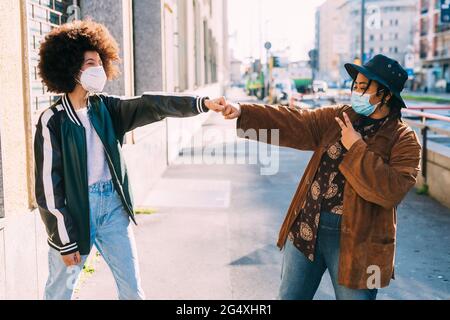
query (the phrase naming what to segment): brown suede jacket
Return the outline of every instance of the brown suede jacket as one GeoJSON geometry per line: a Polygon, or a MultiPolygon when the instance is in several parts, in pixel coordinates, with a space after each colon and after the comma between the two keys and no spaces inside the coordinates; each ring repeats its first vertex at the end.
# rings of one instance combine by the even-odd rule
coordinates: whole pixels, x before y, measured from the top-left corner
{"type": "MultiPolygon", "coordinates": [[[[396,240],[397,206],[416,183],[416,179],[420,169],[422,147],[416,134],[403,120],[391,118],[379,129],[376,135],[366,141],[358,140],[347,153],[339,167],[347,182],[344,189],[344,204],[341,229],[339,273],[339,284],[355,289],[366,289],[374,283],[374,270],[381,270],[379,287],[389,286],[390,278],[394,279],[394,265],[396,240]]],[[[341,139],[341,129],[334,117],[338,117],[344,121],[343,112],[347,113],[353,123],[360,117],[350,106],[343,105],[324,107],[315,110],[268,106],[253,104],[241,104],[241,115],[237,123],[238,137],[261,140],[268,136],[266,143],[270,143],[271,130],[279,129],[279,145],[306,151],[315,151],[307,167],[292,201],[279,235],[278,246],[281,250],[284,246],[290,229],[301,209],[305,204],[305,199],[322,157],[330,145],[341,139]],[[256,129],[257,135],[246,135],[245,130],[256,129]],[[259,134],[262,129],[268,130],[268,134],[259,134]]]]}

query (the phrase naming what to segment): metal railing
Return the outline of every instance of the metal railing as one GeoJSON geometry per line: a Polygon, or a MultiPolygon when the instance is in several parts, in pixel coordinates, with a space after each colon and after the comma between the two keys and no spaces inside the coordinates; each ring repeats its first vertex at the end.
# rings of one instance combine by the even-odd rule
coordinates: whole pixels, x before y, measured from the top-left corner
{"type": "Polygon", "coordinates": [[[421,129],[422,139],[422,176],[424,180],[425,186],[427,183],[427,169],[428,147],[428,136],[429,132],[450,137],[450,130],[445,129],[434,126],[427,125],[427,119],[432,120],[436,120],[445,122],[450,124],[450,116],[435,114],[424,111],[427,110],[450,110],[450,106],[418,106],[414,107],[409,107],[406,109],[402,110],[403,113],[421,119],[421,122],[414,121],[410,119],[404,119],[411,127],[415,127],[421,129]]]}

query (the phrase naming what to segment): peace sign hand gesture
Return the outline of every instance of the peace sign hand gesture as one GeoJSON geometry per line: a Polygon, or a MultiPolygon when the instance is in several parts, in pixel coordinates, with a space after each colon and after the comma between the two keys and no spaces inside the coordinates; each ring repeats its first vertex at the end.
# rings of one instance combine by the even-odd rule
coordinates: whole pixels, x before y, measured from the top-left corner
{"type": "Polygon", "coordinates": [[[353,145],[359,140],[363,138],[362,137],[360,133],[355,130],[348,115],[344,112],[344,115],[345,123],[340,119],[337,117],[335,118],[342,130],[342,140],[341,138],[342,143],[347,150],[350,150],[353,145]]]}

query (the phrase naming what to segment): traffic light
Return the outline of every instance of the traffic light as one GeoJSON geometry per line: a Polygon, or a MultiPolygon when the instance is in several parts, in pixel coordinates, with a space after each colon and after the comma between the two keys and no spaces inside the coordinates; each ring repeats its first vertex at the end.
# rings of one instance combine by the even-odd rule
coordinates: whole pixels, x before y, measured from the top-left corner
{"type": "Polygon", "coordinates": [[[309,54],[310,60],[310,65],[313,70],[317,70],[319,66],[318,63],[318,55],[319,53],[317,49],[312,49],[314,50],[310,50],[308,54],[309,54]]]}
{"type": "Polygon", "coordinates": [[[278,68],[281,67],[281,62],[280,57],[275,56],[271,58],[273,59],[272,64],[274,68],[278,68]]]}

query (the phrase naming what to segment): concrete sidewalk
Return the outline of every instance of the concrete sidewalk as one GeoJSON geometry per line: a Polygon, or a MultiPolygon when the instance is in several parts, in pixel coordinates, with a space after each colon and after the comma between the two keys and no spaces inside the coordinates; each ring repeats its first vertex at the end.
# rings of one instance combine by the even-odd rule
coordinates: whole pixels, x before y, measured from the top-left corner
{"type": "MultiPolygon", "coordinates": [[[[260,176],[260,165],[229,165],[181,164],[171,166],[157,184],[148,193],[145,203],[139,205],[157,208],[157,214],[138,216],[139,227],[135,228],[143,286],[148,299],[276,299],[280,280],[281,254],[275,245],[280,227],[294,192],[312,153],[281,148],[279,173],[272,176],[260,176]]],[[[398,221],[398,241],[396,265],[396,279],[389,288],[380,291],[378,299],[450,299],[450,210],[429,198],[416,195],[412,190],[399,208],[398,221]]],[[[94,272],[83,283],[76,295],[76,299],[116,299],[117,295],[113,278],[103,259],[99,258],[93,264],[94,272]]],[[[212,115],[205,127],[222,131],[233,130],[236,122],[225,122],[217,115],[212,115]]],[[[326,273],[315,299],[334,299],[334,294],[329,276],[326,273]]],[[[219,145],[234,141],[215,141],[219,145]]],[[[236,153],[238,159],[246,156],[241,153],[236,153]]],[[[147,186],[133,186],[138,189],[147,186]]]]}

